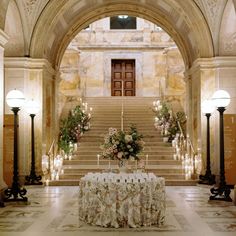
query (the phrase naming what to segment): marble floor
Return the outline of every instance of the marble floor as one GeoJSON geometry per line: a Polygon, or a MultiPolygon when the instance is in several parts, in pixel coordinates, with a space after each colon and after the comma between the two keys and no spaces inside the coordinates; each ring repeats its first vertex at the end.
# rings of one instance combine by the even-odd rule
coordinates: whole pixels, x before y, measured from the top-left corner
{"type": "Polygon", "coordinates": [[[99,236],[110,235],[114,236],[119,235],[131,236],[132,235],[139,236],[151,235],[176,236],[180,235],[187,236],[231,236],[236,235],[236,207],[232,203],[216,201],[208,201],[209,195],[209,190],[206,186],[186,187],[166,187],[167,197],[166,221],[164,225],[160,227],[149,227],[133,229],[128,228],[118,229],[95,227],[79,223],[77,206],[78,187],[37,187],[31,186],[27,188],[29,201],[26,205],[22,203],[7,203],[5,208],[0,208],[0,236],[11,236],[15,235],[20,236],[54,236],[52,235],[63,236],[79,235],[87,236],[94,235],[99,236]]]}

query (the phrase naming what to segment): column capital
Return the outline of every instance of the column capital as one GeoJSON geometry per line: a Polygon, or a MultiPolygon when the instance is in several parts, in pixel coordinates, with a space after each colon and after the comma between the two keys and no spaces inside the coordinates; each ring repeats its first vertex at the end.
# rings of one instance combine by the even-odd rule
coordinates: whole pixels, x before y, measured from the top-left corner
{"type": "Polygon", "coordinates": [[[52,67],[51,63],[46,59],[31,58],[23,57],[5,57],[4,64],[5,68],[8,69],[14,68],[14,69],[18,68],[19,69],[46,69],[50,74],[54,75],[56,74],[56,70],[52,67]]]}
{"type": "Polygon", "coordinates": [[[191,68],[190,68],[185,72],[185,76],[189,76],[195,73],[200,70],[216,69],[221,68],[229,67],[233,68],[236,67],[236,56],[226,56],[224,57],[205,58],[199,58],[195,60],[191,68]]]}

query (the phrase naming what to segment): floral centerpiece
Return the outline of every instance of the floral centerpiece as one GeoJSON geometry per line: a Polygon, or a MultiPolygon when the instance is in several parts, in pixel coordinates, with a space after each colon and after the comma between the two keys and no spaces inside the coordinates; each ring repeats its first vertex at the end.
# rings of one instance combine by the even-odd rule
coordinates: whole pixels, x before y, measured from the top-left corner
{"type": "Polygon", "coordinates": [[[109,128],[109,133],[105,136],[103,145],[101,145],[102,153],[103,158],[106,158],[112,160],[134,160],[139,160],[138,154],[143,150],[144,146],[144,141],[142,140],[143,136],[142,135],[138,133],[137,128],[133,125],[132,124],[129,131],[125,132],[123,131],[119,131],[115,128],[109,128]]]}

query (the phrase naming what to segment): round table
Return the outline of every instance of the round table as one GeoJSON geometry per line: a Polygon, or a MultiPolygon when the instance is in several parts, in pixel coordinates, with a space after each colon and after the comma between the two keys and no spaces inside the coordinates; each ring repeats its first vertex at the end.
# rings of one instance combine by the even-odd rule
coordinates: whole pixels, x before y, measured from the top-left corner
{"type": "Polygon", "coordinates": [[[165,198],[165,178],[157,177],[152,173],[140,173],[128,174],[122,173],[118,174],[110,173],[90,173],[81,178],[80,182],[79,199],[79,218],[86,223],[106,227],[113,227],[117,228],[122,227],[136,227],[156,225],[160,225],[164,223],[166,205],[165,198]]]}

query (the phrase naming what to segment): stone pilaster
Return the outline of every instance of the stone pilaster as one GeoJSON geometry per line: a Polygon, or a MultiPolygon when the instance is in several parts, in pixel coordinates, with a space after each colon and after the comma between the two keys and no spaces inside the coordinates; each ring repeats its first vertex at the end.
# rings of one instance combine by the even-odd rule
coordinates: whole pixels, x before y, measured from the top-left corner
{"type": "MultiPolygon", "coordinates": [[[[5,93],[15,88],[20,90],[24,93],[26,100],[34,99],[36,101],[40,104],[40,111],[35,117],[35,136],[36,170],[41,173],[41,155],[46,153],[54,137],[55,115],[55,77],[54,79],[55,72],[48,61],[43,59],[19,58],[5,58],[5,93]]],[[[22,107],[19,113],[19,174],[22,176],[29,174],[31,159],[31,138],[30,134],[31,124],[30,116],[25,111],[24,107],[22,107]]],[[[10,108],[5,104],[5,114],[11,114],[10,108]]]]}
{"type": "MultiPolygon", "coordinates": [[[[189,114],[192,114],[192,118],[189,120],[192,124],[191,125],[193,126],[190,130],[191,137],[193,141],[195,148],[201,147],[202,151],[203,157],[203,162],[205,162],[206,144],[206,119],[205,115],[201,113],[201,103],[206,99],[210,99],[215,91],[221,89],[228,91],[231,96],[231,101],[230,105],[226,109],[225,113],[236,114],[236,86],[235,82],[236,72],[236,57],[215,57],[217,58],[205,59],[199,59],[195,61],[191,69],[186,72],[186,76],[187,76],[191,79],[192,83],[190,90],[188,90],[192,92],[191,99],[188,98],[189,102],[189,114]]],[[[211,157],[212,169],[215,174],[219,173],[219,113],[215,110],[212,114],[210,121],[211,145],[211,157]]]]}
{"type": "Polygon", "coordinates": [[[8,41],[8,37],[0,28],[0,125],[1,123],[0,128],[0,190],[6,187],[6,185],[3,179],[3,128],[4,110],[4,46],[7,42],[8,41]]]}

